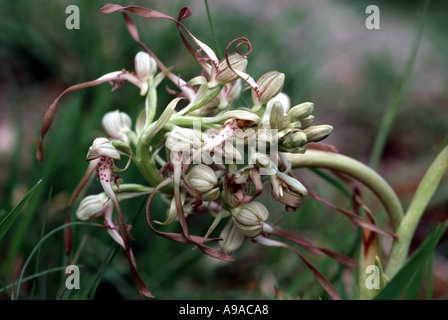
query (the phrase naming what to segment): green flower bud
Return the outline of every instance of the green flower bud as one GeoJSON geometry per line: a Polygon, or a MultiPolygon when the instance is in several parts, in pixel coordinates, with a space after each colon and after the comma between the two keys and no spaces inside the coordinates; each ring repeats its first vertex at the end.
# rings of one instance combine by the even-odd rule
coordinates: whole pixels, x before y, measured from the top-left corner
{"type": "Polygon", "coordinates": [[[300,128],[303,129],[304,129],[310,126],[313,122],[315,118],[313,115],[310,115],[300,120],[300,128]]]}
{"type": "Polygon", "coordinates": [[[284,122],[286,113],[290,108],[291,103],[290,102],[290,98],[284,93],[281,92],[273,98],[267,103],[266,108],[262,117],[261,120],[264,126],[268,126],[271,118],[272,108],[274,104],[279,104],[282,106],[283,112],[282,116],[283,115],[282,119],[284,122]]]}
{"type": "Polygon", "coordinates": [[[130,146],[126,143],[122,141],[118,140],[112,140],[111,142],[112,146],[116,148],[119,152],[121,152],[130,156],[132,155],[132,150],[130,146]]]}
{"type": "Polygon", "coordinates": [[[271,109],[269,121],[269,125],[270,129],[273,129],[280,130],[283,128],[284,118],[284,110],[282,105],[280,102],[276,101],[273,105],[271,109]]]}
{"type": "Polygon", "coordinates": [[[231,254],[241,247],[246,237],[240,232],[231,219],[221,232],[220,236],[223,240],[219,242],[220,247],[223,252],[230,255],[231,254]]]}
{"type": "Polygon", "coordinates": [[[280,146],[284,147],[285,148],[294,148],[301,147],[305,146],[308,141],[307,135],[302,131],[300,130],[290,130],[284,137],[280,139],[280,146]]]}
{"type": "Polygon", "coordinates": [[[245,72],[248,62],[247,57],[239,54],[236,52],[229,55],[228,58],[232,69],[229,66],[226,58],[221,59],[218,66],[219,73],[216,75],[216,79],[220,84],[224,84],[235,80],[240,77],[232,70],[234,70],[245,72]]]}
{"type": "Polygon", "coordinates": [[[132,123],[131,118],[126,113],[116,110],[114,111],[108,112],[103,116],[102,121],[102,125],[107,134],[112,138],[120,140],[129,144],[130,140],[127,134],[131,127],[132,123]]]}
{"type": "Polygon", "coordinates": [[[97,158],[101,156],[105,156],[112,159],[116,160],[120,160],[120,155],[117,149],[112,145],[110,141],[106,138],[100,137],[102,138],[96,138],[93,143],[91,147],[89,147],[89,150],[86,159],[88,160],[92,160],[97,158]]]}
{"type": "Polygon", "coordinates": [[[307,117],[312,113],[314,108],[314,104],[310,102],[306,102],[295,106],[288,111],[287,116],[286,123],[289,124],[298,121],[307,117]]]}
{"type": "Polygon", "coordinates": [[[248,237],[255,237],[261,234],[263,227],[263,222],[269,217],[269,213],[266,207],[262,204],[253,200],[252,202],[242,204],[238,207],[231,209],[232,217],[234,223],[238,229],[240,233],[248,237]]]}
{"type": "Polygon", "coordinates": [[[94,195],[90,195],[84,198],[81,202],[76,212],[76,217],[80,220],[84,221],[97,218],[102,216],[107,210],[110,210],[114,207],[111,201],[108,202],[108,196],[104,193],[94,195]]]}
{"type": "Polygon", "coordinates": [[[148,81],[152,80],[157,71],[157,63],[148,53],[141,51],[136,54],[134,61],[136,75],[143,81],[148,81]]]}
{"type": "Polygon", "coordinates": [[[309,142],[317,142],[322,140],[326,138],[331,132],[333,128],[332,126],[328,125],[320,125],[318,126],[314,126],[307,128],[302,131],[306,134],[308,141],[309,142]]]}
{"type": "Polygon", "coordinates": [[[288,95],[282,92],[279,92],[276,96],[269,100],[269,101],[267,104],[266,110],[268,110],[270,106],[271,106],[276,102],[282,103],[281,104],[282,106],[285,114],[289,111],[291,107],[291,103],[290,99],[288,95]]]}
{"type": "Polygon", "coordinates": [[[218,182],[218,178],[214,170],[208,166],[203,164],[198,164],[189,170],[188,174],[186,175],[186,179],[189,184],[198,190],[203,194],[214,189],[214,188],[218,182]]]}

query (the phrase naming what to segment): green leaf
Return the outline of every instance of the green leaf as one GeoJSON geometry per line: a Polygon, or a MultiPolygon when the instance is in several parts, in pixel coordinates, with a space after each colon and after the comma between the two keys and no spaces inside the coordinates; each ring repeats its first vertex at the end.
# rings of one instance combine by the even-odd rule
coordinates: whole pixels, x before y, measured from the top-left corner
{"type": "Polygon", "coordinates": [[[431,199],[437,190],[442,179],[448,167],[448,146],[446,146],[438,155],[429,168],[422,179],[415,193],[403,219],[395,233],[401,241],[394,242],[391,251],[388,265],[386,269],[386,273],[389,277],[393,277],[398,270],[403,266],[408,254],[411,241],[419,222],[427,207],[431,199]]]}
{"type": "Polygon", "coordinates": [[[31,197],[34,192],[35,191],[42,180],[39,180],[36,184],[25,196],[13,210],[0,222],[0,240],[5,235],[8,230],[12,225],[24,206],[31,197]]]}
{"type": "Polygon", "coordinates": [[[415,281],[419,281],[417,276],[420,271],[431,257],[436,248],[437,244],[447,228],[448,222],[445,222],[437,227],[437,228],[431,235],[430,234],[416,251],[406,264],[388,283],[378,294],[375,298],[375,300],[396,300],[405,292],[406,288],[412,285],[415,281]]]}
{"type": "Polygon", "coordinates": [[[71,226],[77,225],[94,226],[104,228],[104,226],[100,224],[81,221],[83,222],[73,222],[59,226],[49,232],[43,237],[40,240],[35,246],[29,255],[27,259],[23,265],[18,281],[16,283],[15,297],[14,300],[18,300],[19,295],[20,287],[22,283],[24,274],[33,256],[39,251],[41,246],[50,238],[59,231],[63,231],[66,227],[71,226]]]}

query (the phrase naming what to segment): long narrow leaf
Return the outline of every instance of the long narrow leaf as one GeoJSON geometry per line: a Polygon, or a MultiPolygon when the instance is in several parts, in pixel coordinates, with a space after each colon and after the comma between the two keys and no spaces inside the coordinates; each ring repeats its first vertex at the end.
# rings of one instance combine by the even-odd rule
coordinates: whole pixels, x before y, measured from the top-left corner
{"type": "Polygon", "coordinates": [[[448,227],[448,221],[436,227],[438,228],[429,236],[425,240],[413,255],[408,262],[388,283],[378,294],[374,300],[395,300],[399,298],[410,284],[415,280],[415,276],[426,263],[433,253],[440,239],[448,227]]]}
{"type": "Polygon", "coordinates": [[[39,180],[36,184],[25,196],[13,210],[0,222],[0,241],[2,238],[6,233],[12,225],[24,206],[31,197],[38,186],[40,184],[42,180],[39,180]]]}
{"type": "Polygon", "coordinates": [[[412,238],[420,220],[433,196],[437,190],[442,179],[448,167],[448,146],[446,146],[438,155],[429,168],[422,179],[415,193],[403,219],[396,231],[396,235],[400,238],[400,242],[395,242],[392,247],[386,273],[389,277],[393,277],[398,270],[403,266],[406,260],[411,242],[412,238]]]}
{"type": "Polygon", "coordinates": [[[81,225],[94,226],[103,228],[104,226],[100,224],[87,222],[72,222],[69,224],[65,224],[58,227],[52,230],[45,235],[35,246],[25,262],[22,268],[19,278],[17,282],[15,293],[14,300],[17,300],[19,296],[19,292],[20,288],[26,268],[27,268],[32,258],[36,253],[39,249],[42,244],[52,236],[56,233],[70,226],[77,225],[81,225]]]}

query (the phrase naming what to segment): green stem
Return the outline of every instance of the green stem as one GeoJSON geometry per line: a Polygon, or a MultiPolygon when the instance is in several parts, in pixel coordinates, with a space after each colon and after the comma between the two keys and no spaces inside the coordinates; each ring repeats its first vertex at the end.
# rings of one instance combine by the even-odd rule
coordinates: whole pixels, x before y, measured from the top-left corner
{"type": "Polygon", "coordinates": [[[287,154],[289,160],[293,168],[307,167],[322,168],[336,171],[347,174],[362,183],[372,191],[378,198],[384,206],[391,222],[394,231],[398,228],[404,216],[403,209],[397,195],[386,181],[372,169],[360,162],[352,158],[339,154],[330,152],[314,150],[309,149],[305,154],[287,154]]]}
{"type": "Polygon", "coordinates": [[[401,77],[396,94],[387,108],[383,118],[375,140],[370,162],[370,166],[375,169],[377,168],[381,159],[386,141],[389,134],[397,112],[404,95],[406,87],[411,75],[412,70],[418,51],[421,38],[423,33],[423,29],[427,14],[430,0],[425,0],[423,4],[423,9],[422,9],[418,27],[413,43],[412,49],[407,59],[404,71],[401,77]]]}
{"type": "Polygon", "coordinates": [[[146,119],[145,126],[153,122],[156,113],[157,105],[157,97],[156,86],[155,86],[153,81],[149,81],[148,84],[149,86],[147,96],[145,101],[146,119]]]}
{"type": "MultiPolygon", "coordinates": [[[[346,156],[340,154],[329,152],[314,150],[309,150],[304,154],[288,154],[288,158],[293,168],[307,167],[323,168],[343,173],[352,177],[366,186],[377,196],[384,206],[388,215],[395,233],[404,218],[403,210],[400,202],[394,191],[386,181],[372,169],[358,161],[346,156]]],[[[368,290],[365,285],[366,274],[365,272],[367,265],[375,265],[375,258],[377,254],[377,245],[372,244],[366,256],[364,250],[363,245],[361,245],[361,251],[359,254],[359,299],[364,300],[372,299],[377,294],[377,290],[368,290]]]]}
{"type": "Polygon", "coordinates": [[[205,5],[208,19],[210,27],[218,52],[221,57],[223,56],[221,48],[219,44],[218,39],[215,33],[209,8],[207,0],[204,0],[205,5]]]}
{"type": "Polygon", "coordinates": [[[219,94],[223,87],[222,85],[216,85],[218,86],[212,88],[201,98],[193,102],[180,111],[179,110],[178,115],[182,115],[187,114],[196,110],[204,106],[210,102],[219,94]]]}

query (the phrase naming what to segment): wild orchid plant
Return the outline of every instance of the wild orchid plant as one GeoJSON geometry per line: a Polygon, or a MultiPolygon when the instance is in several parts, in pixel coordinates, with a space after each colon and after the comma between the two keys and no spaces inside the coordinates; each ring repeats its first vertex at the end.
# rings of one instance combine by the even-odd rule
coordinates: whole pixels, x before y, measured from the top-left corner
{"type": "MultiPolygon", "coordinates": [[[[257,197],[269,189],[273,200],[283,204],[286,211],[298,211],[302,197],[309,195],[334,207],[343,213],[354,223],[362,227],[366,236],[375,237],[378,233],[394,237],[376,226],[370,215],[363,217],[356,212],[335,207],[298,179],[293,169],[299,167],[321,167],[344,173],[368,185],[383,202],[395,228],[403,218],[401,206],[387,183],[371,170],[352,159],[338,154],[335,148],[318,142],[330,135],[332,127],[328,125],[313,125],[313,103],[307,102],[292,106],[289,96],[282,91],[285,75],[277,71],[268,71],[255,79],[247,73],[248,56],[252,49],[248,38],[239,38],[229,43],[221,60],[211,48],[191,34],[181,21],[191,15],[189,8],[183,8],[177,19],[156,11],[140,7],[108,4],[100,10],[105,13],[121,12],[132,37],[144,50],[135,54],[135,72],[122,70],[109,73],[95,80],[70,87],[59,96],[48,109],[43,122],[38,154],[39,161],[43,161],[43,140],[53,122],[59,101],[67,93],[108,82],[115,91],[125,82],[134,84],[146,101],[134,125],[129,115],[116,109],[105,114],[102,123],[106,135],[95,139],[87,153],[88,169],[70,201],[67,222],[71,219],[71,208],[92,174],[96,173],[104,190],[101,194],[85,196],[77,208],[76,217],[81,220],[103,218],[106,231],[125,249],[139,296],[153,297],[138,272],[135,259],[129,242],[131,226],[127,224],[119,203],[131,197],[149,195],[146,210],[147,225],[157,234],[171,240],[192,245],[211,257],[233,262],[232,254],[248,239],[263,245],[284,247],[293,251],[309,268],[333,299],[340,298],[333,286],[289,241],[316,255],[326,255],[348,266],[359,266],[356,261],[332,250],[316,246],[307,238],[281,228],[279,222],[269,222],[269,210],[257,197]],[[169,69],[140,40],[136,26],[127,12],[146,18],[168,19],[175,23],[184,44],[202,69],[200,75],[188,81],[183,80],[169,69]],[[209,213],[214,219],[207,233],[201,236],[190,234],[187,217],[199,213],[209,213]],[[170,90],[174,98],[164,109],[160,117],[155,119],[159,86],[163,78],[168,78],[179,90],[170,90]],[[156,193],[161,193],[169,204],[165,221],[152,220],[151,203],[156,193]],[[117,172],[125,171],[133,163],[149,185],[119,183],[117,172]],[[240,107],[238,98],[243,90],[251,90],[252,107],[240,107]],[[155,227],[179,222],[182,233],[164,232],[155,227]],[[218,237],[209,237],[217,226],[226,219],[225,225],[218,237]],[[129,158],[126,167],[120,170],[114,163],[124,157],[129,158]],[[228,53],[235,43],[236,52],[228,53]],[[186,105],[182,108],[177,108],[181,101],[186,105]]],[[[67,227],[65,236],[67,259],[71,258],[71,229],[67,227]]],[[[364,206],[357,196],[355,203],[359,206],[364,206]]]]}

